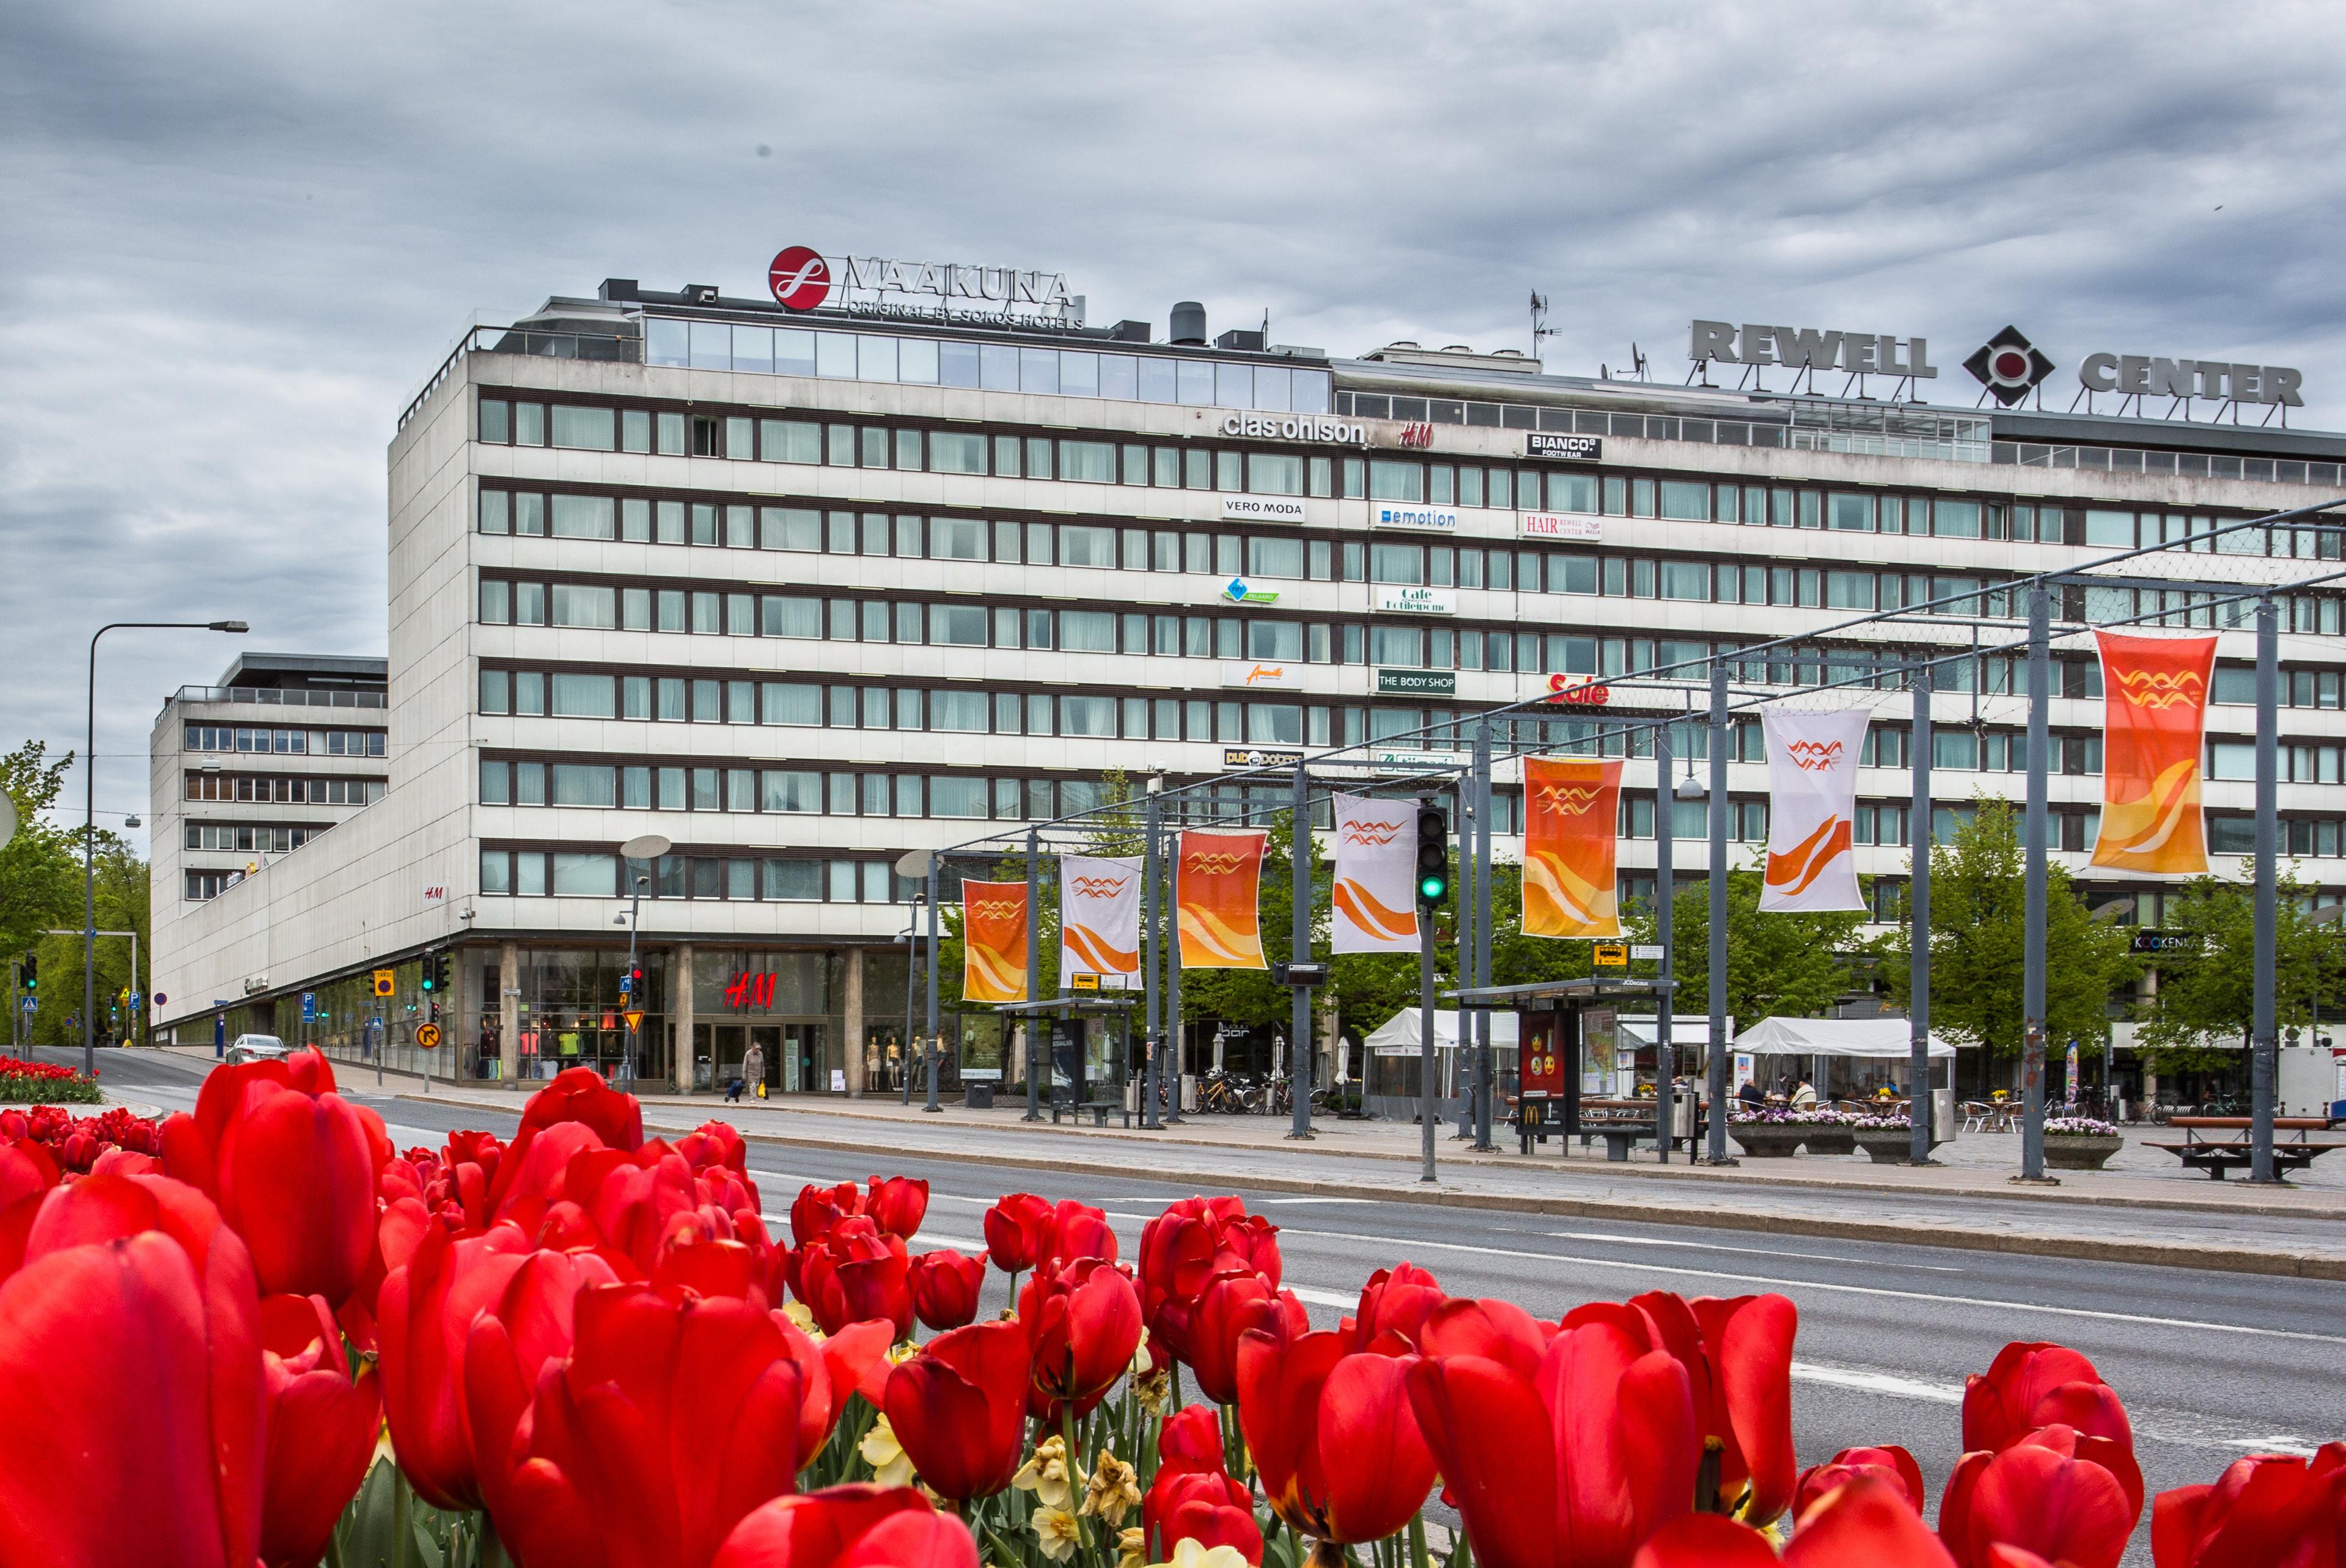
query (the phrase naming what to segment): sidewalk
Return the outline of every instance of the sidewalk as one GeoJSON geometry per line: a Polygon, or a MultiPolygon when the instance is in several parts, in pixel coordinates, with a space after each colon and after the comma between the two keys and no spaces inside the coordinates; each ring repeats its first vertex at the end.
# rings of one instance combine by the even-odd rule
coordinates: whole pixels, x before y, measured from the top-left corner
{"type": "MultiPolygon", "coordinates": [[[[1939,1167],[1872,1165],[1863,1156],[1745,1162],[1730,1169],[1658,1162],[1650,1150],[1626,1163],[1606,1161],[1603,1146],[1474,1155],[1446,1124],[1436,1130],[1437,1182],[1419,1182],[1420,1131],[1413,1124],[1321,1121],[1310,1142],[1289,1141],[1285,1118],[1198,1115],[1159,1132],[1023,1122],[1023,1100],[984,1113],[952,1105],[934,1116],[892,1100],[776,1099],[729,1105],[709,1096],[643,1095],[648,1126],[670,1134],[720,1119],[762,1145],[954,1161],[1066,1173],[1155,1174],[1174,1181],[1383,1200],[1434,1203],[1641,1224],[1675,1224],[2346,1279],[2346,1169],[2294,1187],[2259,1187],[2163,1170],[2169,1156],[2133,1145],[2152,1128],[2130,1129],[2123,1169],[2063,1174],[2057,1187],[2016,1185],[2017,1136],[1975,1135],[1942,1146],[1939,1167]]],[[[515,1113],[520,1095],[475,1084],[434,1085],[431,1101],[515,1113]]]]}

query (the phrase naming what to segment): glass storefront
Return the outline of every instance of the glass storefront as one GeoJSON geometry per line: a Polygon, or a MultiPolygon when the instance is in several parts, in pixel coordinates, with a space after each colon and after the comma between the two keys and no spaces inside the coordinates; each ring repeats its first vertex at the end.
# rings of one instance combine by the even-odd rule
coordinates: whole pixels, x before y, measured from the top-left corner
{"type": "MultiPolygon", "coordinates": [[[[669,1077],[666,1010],[666,954],[657,952],[640,953],[638,961],[646,972],[646,996],[631,1000],[619,988],[627,962],[627,950],[524,949],[521,952],[516,1006],[519,1076],[548,1079],[566,1068],[586,1064],[616,1080],[627,1076],[630,1037],[624,1013],[638,1005],[646,1014],[634,1036],[632,1074],[637,1082],[665,1083],[669,1077]]],[[[496,985],[484,978],[483,1003],[486,1017],[475,1022],[470,1034],[476,1046],[485,1028],[495,1037],[496,985]]],[[[481,968],[493,975],[496,967],[492,956],[481,968]]]]}
{"type": "Polygon", "coordinates": [[[840,1045],[843,1019],[837,1011],[844,992],[844,960],[835,953],[700,948],[694,954],[693,1088],[721,1091],[743,1074],[754,1046],[768,1094],[844,1093],[846,1058],[840,1045]]]}

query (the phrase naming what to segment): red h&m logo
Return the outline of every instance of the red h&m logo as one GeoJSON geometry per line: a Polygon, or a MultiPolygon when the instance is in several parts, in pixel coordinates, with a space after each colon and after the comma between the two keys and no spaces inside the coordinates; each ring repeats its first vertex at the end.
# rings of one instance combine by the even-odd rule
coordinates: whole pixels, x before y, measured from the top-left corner
{"type": "Polygon", "coordinates": [[[1415,448],[1430,448],[1433,441],[1433,425],[1429,423],[1420,422],[1404,424],[1397,442],[1402,447],[1415,448]]]}
{"type": "Polygon", "coordinates": [[[778,252],[770,267],[770,286],[776,300],[788,309],[800,311],[814,310],[825,300],[833,280],[826,260],[809,247],[793,246],[778,252]]]}

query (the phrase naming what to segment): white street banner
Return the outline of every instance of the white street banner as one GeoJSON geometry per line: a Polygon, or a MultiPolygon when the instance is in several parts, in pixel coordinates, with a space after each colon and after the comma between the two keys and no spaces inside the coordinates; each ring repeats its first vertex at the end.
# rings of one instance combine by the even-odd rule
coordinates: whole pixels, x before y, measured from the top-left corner
{"type": "Polygon", "coordinates": [[[1763,709],[1770,792],[1770,821],[1765,877],[1759,908],[1764,911],[1827,911],[1864,910],[1852,854],[1856,769],[1870,716],[1867,711],[1798,712],[1763,709]]]}
{"type": "Polygon", "coordinates": [[[1420,946],[1420,929],[1414,901],[1417,845],[1416,804],[1412,800],[1382,799],[1338,793],[1333,796],[1336,844],[1332,893],[1331,944],[1333,952],[1416,952],[1420,946]]]}
{"type": "Polygon", "coordinates": [[[1071,975],[1099,975],[1102,989],[1131,989],[1139,975],[1141,862],[1136,858],[1062,857],[1061,861],[1061,894],[1060,990],[1066,991],[1071,975]]]}

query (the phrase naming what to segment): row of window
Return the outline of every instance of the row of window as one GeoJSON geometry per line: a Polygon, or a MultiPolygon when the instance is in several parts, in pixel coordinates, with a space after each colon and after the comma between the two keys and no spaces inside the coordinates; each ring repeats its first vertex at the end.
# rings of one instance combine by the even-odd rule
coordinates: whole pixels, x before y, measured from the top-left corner
{"type": "Polygon", "coordinates": [[[1302,413],[1327,413],[1332,399],[1332,374],[1323,368],[1214,361],[1209,359],[1042,347],[646,317],[643,361],[648,365],[714,370],[1302,413]]]}
{"type": "Polygon", "coordinates": [[[617,896],[621,871],[652,879],[646,891],[655,898],[728,899],[740,901],[888,903],[903,901],[919,884],[896,877],[889,861],[667,855],[653,862],[627,860],[609,853],[484,848],[480,860],[480,891],[486,896],[617,896]]]}
{"type": "Polygon", "coordinates": [[[362,806],[382,799],[388,782],[380,779],[332,779],[298,776],[237,775],[191,770],[186,774],[186,799],[208,801],[249,801],[362,806]]]}
{"type": "Polygon", "coordinates": [[[245,872],[240,869],[222,871],[186,871],[183,881],[183,899],[192,901],[207,901],[244,880],[245,872]]]}
{"type": "Polygon", "coordinates": [[[303,846],[309,840],[326,830],[315,827],[190,823],[185,824],[185,849],[220,851],[286,853],[303,846]]]}
{"type": "Polygon", "coordinates": [[[184,728],[184,749],[190,751],[372,757],[383,757],[386,731],[248,727],[188,723],[184,728]]]}

